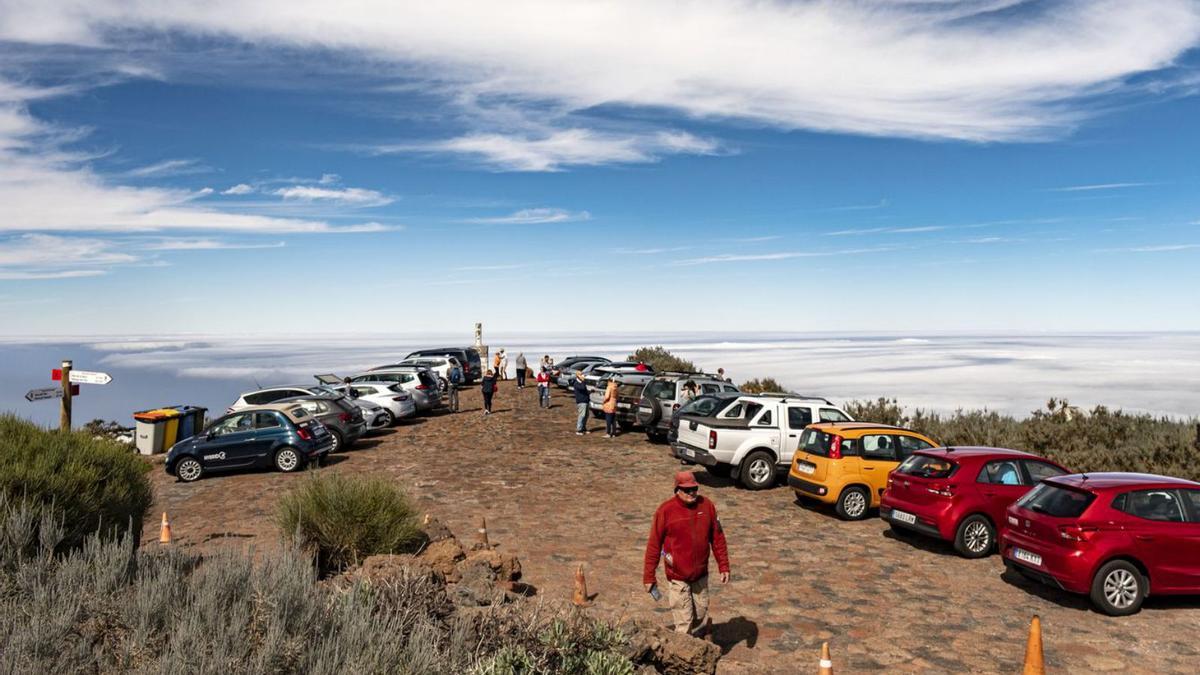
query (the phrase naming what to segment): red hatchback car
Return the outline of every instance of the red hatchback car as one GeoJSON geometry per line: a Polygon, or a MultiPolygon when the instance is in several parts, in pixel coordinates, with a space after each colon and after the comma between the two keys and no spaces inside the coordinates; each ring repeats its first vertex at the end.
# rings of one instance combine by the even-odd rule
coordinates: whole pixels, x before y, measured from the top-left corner
{"type": "Polygon", "coordinates": [[[1100,611],[1115,616],[1135,613],[1149,594],[1200,594],[1200,483],[1176,478],[1130,473],[1090,473],[1049,478],[1008,509],[1001,547],[1005,565],[1032,579],[1076,593],[1087,594],[1100,611]]]}
{"type": "Polygon", "coordinates": [[[985,447],[948,447],[916,451],[891,473],[881,501],[880,516],[896,530],[910,530],[951,542],[961,555],[968,558],[979,558],[989,555],[997,542],[997,532],[1004,529],[1006,508],[1045,478],[1067,474],[1068,470],[1045,458],[1015,450],[985,447]]]}

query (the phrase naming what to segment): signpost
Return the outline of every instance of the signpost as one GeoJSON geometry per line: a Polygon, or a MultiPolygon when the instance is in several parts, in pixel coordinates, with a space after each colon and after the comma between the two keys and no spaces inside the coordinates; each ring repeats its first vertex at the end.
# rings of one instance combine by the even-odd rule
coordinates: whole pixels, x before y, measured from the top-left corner
{"type": "Polygon", "coordinates": [[[63,393],[61,388],[54,387],[50,388],[46,388],[34,389],[27,392],[25,396],[26,400],[31,402],[62,397],[63,393]]]}
{"type": "Polygon", "coordinates": [[[69,374],[69,382],[79,384],[89,384],[104,385],[111,382],[112,378],[109,374],[101,372],[85,371],[72,370],[69,374]]]}
{"type": "Polygon", "coordinates": [[[72,397],[80,393],[79,384],[89,384],[104,385],[112,382],[112,377],[108,373],[89,371],[74,371],[72,360],[63,360],[60,369],[52,369],[51,380],[61,382],[61,387],[36,389],[28,391],[25,398],[31,402],[56,398],[61,399],[60,420],[60,428],[64,431],[70,431],[72,427],[71,421],[72,411],[72,397]]]}

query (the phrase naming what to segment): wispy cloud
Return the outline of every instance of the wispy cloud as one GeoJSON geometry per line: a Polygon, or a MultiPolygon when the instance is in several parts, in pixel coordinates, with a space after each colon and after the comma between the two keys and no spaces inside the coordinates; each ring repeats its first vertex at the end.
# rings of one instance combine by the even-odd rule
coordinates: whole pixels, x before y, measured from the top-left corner
{"type": "Polygon", "coordinates": [[[294,186],[275,190],[273,194],[287,200],[310,201],[327,201],[362,207],[369,207],[382,206],[393,202],[394,198],[388,197],[377,191],[361,188],[332,188],[308,186],[294,186]]]}
{"type": "Polygon", "coordinates": [[[1123,189],[1155,185],[1155,183],[1143,182],[1123,182],[1117,183],[1091,184],[1059,187],[1046,189],[1049,192],[1085,192],[1123,189]]]}
{"type": "Polygon", "coordinates": [[[889,206],[889,201],[886,199],[881,199],[879,202],[867,204],[850,205],[830,207],[823,210],[830,211],[848,211],[875,210],[885,208],[889,206]]]}
{"type": "Polygon", "coordinates": [[[464,266],[451,268],[455,271],[485,271],[508,270],[525,268],[528,265],[514,264],[508,265],[486,265],[464,266]]]}
{"type": "Polygon", "coordinates": [[[531,208],[517,211],[505,216],[475,218],[467,219],[467,222],[482,224],[539,224],[572,222],[588,220],[592,217],[588,211],[571,211],[559,208],[531,208]]]}
{"type": "Polygon", "coordinates": [[[853,236],[871,234],[899,234],[916,233],[937,232],[962,226],[938,225],[924,225],[922,226],[890,227],[860,228],[839,230],[824,233],[824,236],[853,236]]]}
{"type": "Polygon", "coordinates": [[[641,249],[622,248],[612,249],[613,253],[633,255],[653,255],[671,252],[676,252],[690,250],[694,247],[690,246],[678,246],[675,247],[639,248],[641,249]]]}
{"type": "Polygon", "coordinates": [[[901,247],[875,247],[871,248],[848,249],[829,251],[794,251],[757,254],[723,254],[687,259],[675,260],[670,264],[678,266],[689,266],[736,262],[771,261],[801,258],[809,258],[858,255],[894,251],[901,247]]]}
{"type": "Polygon", "coordinates": [[[124,172],[125,176],[137,178],[156,178],[181,175],[188,175],[210,173],[212,169],[202,164],[197,159],[170,159],[124,172]]]}
{"type": "Polygon", "coordinates": [[[232,195],[237,196],[250,194],[254,192],[255,188],[245,183],[239,183],[221,192],[222,195],[232,195]]]}
{"type": "Polygon", "coordinates": [[[1092,252],[1103,253],[1147,253],[1174,252],[1200,249],[1200,243],[1188,243],[1184,244],[1151,245],[1120,248],[1096,249],[1092,252]]]}
{"type": "Polygon", "coordinates": [[[54,279],[104,275],[111,266],[132,264],[139,261],[138,257],[119,249],[113,242],[92,238],[65,237],[40,234],[25,234],[0,241],[0,279],[17,280],[54,279]]]}
{"type": "Polygon", "coordinates": [[[214,239],[164,239],[140,245],[140,249],[154,251],[196,251],[219,250],[264,249],[285,247],[286,243],[282,241],[263,243],[226,241],[214,239]]]}

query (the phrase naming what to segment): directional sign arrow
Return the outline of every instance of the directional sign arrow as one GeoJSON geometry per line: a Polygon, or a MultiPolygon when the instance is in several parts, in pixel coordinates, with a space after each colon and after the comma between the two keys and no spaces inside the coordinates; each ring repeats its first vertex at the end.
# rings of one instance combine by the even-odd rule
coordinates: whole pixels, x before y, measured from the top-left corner
{"type": "Polygon", "coordinates": [[[108,373],[76,370],[70,370],[69,379],[70,383],[105,385],[112,381],[112,377],[108,373]]]}
{"type": "Polygon", "coordinates": [[[62,388],[57,387],[49,388],[34,389],[27,392],[25,396],[26,400],[31,402],[59,398],[63,396],[62,388]]]}

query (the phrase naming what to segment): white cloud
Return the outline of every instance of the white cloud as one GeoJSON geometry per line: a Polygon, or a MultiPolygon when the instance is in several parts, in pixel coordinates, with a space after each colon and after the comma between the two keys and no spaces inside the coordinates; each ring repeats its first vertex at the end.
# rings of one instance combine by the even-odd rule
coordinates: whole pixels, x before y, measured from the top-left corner
{"type": "Polygon", "coordinates": [[[1080,192],[1106,190],[1121,189],[1153,185],[1153,183],[1139,182],[1125,182],[1123,183],[1113,183],[1099,184],[1081,185],[1052,188],[1048,189],[1049,192],[1080,192]]]}
{"type": "Polygon", "coordinates": [[[276,189],[273,194],[281,197],[286,200],[311,201],[324,201],[337,202],[347,205],[367,207],[381,206],[391,203],[393,199],[384,195],[377,191],[360,188],[325,188],[300,185],[276,189]]]}
{"type": "Polygon", "coordinates": [[[144,244],[139,247],[145,250],[160,251],[188,251],[257,249],[280,248],[287,244],[282,241],[264,243],[242,242],[233,242],[214,239],[164,239],[144,244]]]}
{"type": "MultiPolygon", "coordinates": [[[[407,66],[405,73],[420,72],[427,88],[475,100],[501,98],[515,106],[531,104],[570,112],[611,105],[677,110],[697,118],[735,118],[791,128],[878,135],[987,141],[1040,138],[1065,132],[1097,109],[1092,97],[1131,90],[1154,93],[1158,82],[1129,82],[1132,75],[1164,69],[1200,40],[1200,5],[1192,0],[1066,0],[1054,3],[1028,3],[1021,0],[798,2],[612,0],[605,3],[531,0],[484,4],[468,0],[392,3],[371,0],[346,0],[331,12],[327,3],[310,0],[94,0],[86,2],[7,2],[0,39],[48,44],[101,45],[149,30],[226,37],[255,44],[350,51],[407,66]]],[[[498,167],[539,170],[568,164],[579,152],[547,152],[535,138],[504,142],[503,137],[477,133],[447,142],[446,150],[495,159],[498,167]]],[[[617,144],[601,151],[636,162],[649,153],[617,144]]]]}
{"type": "Polygon", "coordinates": [[[210,173],[212,169],[203,165],[197,159],[173,159],[160,162],[131,170],[125,172],[125,176],[137,178],[155,178],[171,176],[210,173]]]}
{"type": "Polygon", "coordinates": [[[221,192],[222,195],[234,195],[234,196],[250,194],[256,190],[251,186],[244,183],[239,183],[221,192]]]}
{"type": "Polygon", "coordinates": [[[1191,243],[1187,244],[1152,245],[1144,246],[1121,248],[1103,249],[1099,249],[1094,252],[1113,253],[1142,253],[1173,252],[1200,249],[1200,244],[1191,243]]]}
{"type": "Polygon", "coordinates": [[[0,241],[0,279],[8,280],[70,278],[105,274],[108,268],[115,265],[131,264],[140,261],[137,256],[115,249],[115,243],[99,239],[66,237],[41,234],[25,234],[0,241]]]}
{"type": "Polygon", "coordinates": [[[672,261],[671,265],[682,266],[690,266],[734,262],[771,261],[791,259],[858,255],[892,251],[897,250],[899,247],[875,247],[873,248],[851,249],[828,251],[800,251],[778,252],[759,254],[719,254],[710,256],[672,261]]]}
{"type": "Polygon", "coordinates": [[[509,265],[489,265],[467,266],[456,267],[452,270],[459,271],[490,271],[505,270],[520,269],[526,267],[526,265],[514,264],[509,265]]]}
{"type": "Polygon", "coordinates": [[[466,222],[486,224],[539,224],[583,221],[591,219],[590,213],[586,211],[580,211],[574,212],[558,208],[533,208],[529,209],[523,209],[506,216],[470,219],[466,222]]]}

